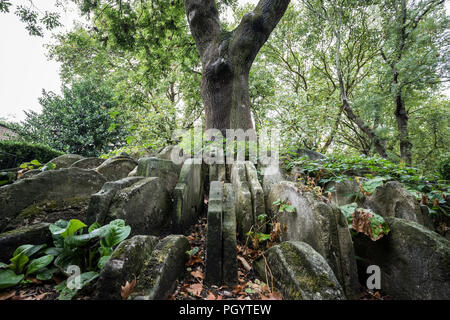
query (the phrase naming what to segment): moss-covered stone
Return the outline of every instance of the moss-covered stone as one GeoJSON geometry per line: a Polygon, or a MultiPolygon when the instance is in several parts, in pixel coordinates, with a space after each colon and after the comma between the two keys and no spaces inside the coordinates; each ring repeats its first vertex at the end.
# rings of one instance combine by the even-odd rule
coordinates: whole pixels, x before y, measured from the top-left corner
{"type": "Polygon", "coordinates": [[[127,281],[131,282],[134,278],[139,276],[143,267],[149,259],[153,250],[158,242],[158,238],[153,236],[146,236],[138,235],[124,241],[113,251],[110,259],[106,262],[101,271],[96,286],[95,295],[95,299],[104,300],[121,300],[121,288],[127,281]]]}
{"type": "MultiPolygon", "coordinates": [[[[0,216],[0,231],[5,230],[5,227],[25,209],[29,207],[45,201],[56,201],[83,197],[87,197],[96,192],[101,188],[106,181],[102,175],[92,170],[76,168],[67,168],[69,169],[52,170],[43,172],[33,177],[17,181],[13,184],[4,186],[0,188],[0,208],[2,208],[0,216]]],[[[38,209],[28,208],[28,215],[38,214],[38,209]]]]}
{"type": "Polygon", "coordinates": [[[282,235],[282,241],[300,241],[308,243],[316,251],[323,256],[333,271],[336,277],[344,289],[347,296],[349,299],[358,298],[359,293],[359,289],[356,264],[352,240],[342,212],[336,207],[317,200],[311,192],[303,192],[299,186],[291,182],[283,181],[273,186],[268,196],[267,202],[271,204],[269,214],[274,215],[278,215],[279,222],[286,226],[287,230],[282,235]],[[287,212],[279,212],[279,206],[272,204],[279,199],[284,203],[289,203],[296,208],[295,213],[287,212]]]}
{"type": "Polygon", "coordinates": [[[190,247],[187,238],[181,235],[170,235],[161,240],[154,249],[137,279],[137,285],[130,299],[143,300],[159,300],[166,299],[172,292],[175,288],[176,280],[183,274],[185,263],[187,260],[187,252],[190,247]]]}
{"type": "Polygon", "coordinates": [[[381,272],[381,290],[394,299],[437,299],[450,300],[450,241],[417,223],[397,218],[389,217],[385,219],[391,230],[388,235],[375,242],[360,234],[355,239],[355,250],[357,255],[363,259],[357,262],[363,274],[369,265],[379,265],[381,272]]]}
{"type": "Polygon", "coordinates": [[[330,267],[322,256],[318,253],[310,246],[303,242],[291,241],[284,242],[269,249],[265,253],[265,255],[270,272],[266,271],[266,264],[263,256],[254,262],[256,272],[268,283],[271,279],[265,279],[266,274],[272,274],[277,288],[282,292],[285,299],[300,300],[325,300],[346,299],[343,290],[330,267]]]}
{"type": "Polygon", "coordinates": [[[6,263],[11,257],[16,248],[22,245],[27,244],[52,244],[52,239],[51,234],[49,230],[49,223],[40,223],[37,224],[16,229],[0,234],[0,262],[6,263]]]}

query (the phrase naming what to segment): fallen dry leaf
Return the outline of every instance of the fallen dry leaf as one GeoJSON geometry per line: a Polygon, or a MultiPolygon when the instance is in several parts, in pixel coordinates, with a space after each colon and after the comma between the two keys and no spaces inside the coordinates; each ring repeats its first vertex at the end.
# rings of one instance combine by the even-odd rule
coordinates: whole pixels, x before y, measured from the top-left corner
{"type": "Polygon", "coordinates": [[[121,286],[121,296],[123,300],[126,300],[133,291],[136,285],[137,280],[135,274],[134,276],[133,274],[134,278],[131,283],[127,281],[126,282],[124,286],[121,286]]]}
{"type": "Polygon", "coordinates": [[[202,271],[198,270],[194,271],[192,271],[191,274],[194,278],[201,280],[205,279],[204,278],[204,275],[202,271]]]}
{"type": "Polygon", "coordinates": [[[203,285],[200,283],[195,283],[197,284],[193,284],[186,288],[187,291],[193,295],[198,296],[196,297],[201,297],[201,293],[203,289],[203,285]]]}

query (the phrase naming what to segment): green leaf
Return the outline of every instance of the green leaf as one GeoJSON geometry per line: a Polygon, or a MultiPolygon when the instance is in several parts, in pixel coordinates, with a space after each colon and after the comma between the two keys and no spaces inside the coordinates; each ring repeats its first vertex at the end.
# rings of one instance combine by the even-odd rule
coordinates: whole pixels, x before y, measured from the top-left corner
{"type": "Polygon", "coordinates": [[[75,285],[78,281],[80,286],[77,288],[70,288],[69,289],[68,284],[66,280],[65,285],[62,289],[60,294],[57,299],[60,300],[71,300],[78,292],[78,291],[84,287],[99,276],[100,275],[96,272],[90,271],[92,272],[81,273],[78,277],[74,277],[71,282],[71,284],[75,285]]]}
{"type": "Polygon", "coordinates": [[[9,265],[4,263],[0,262],[0,269],[4,269],[9,267],[9,265]]]}
{"type": "Polygon", "coordinates": [[[46,268],[41,269],[36,275],[36,278],[39,280],[46,281],[52,279],[53,275],[53,274],[59,269],[55,267],[50,269],[46,268]]]}
{"type": "Polygon", "coordinates": [[[100,228],[101,226],[96,220],[93,224],[92,223],[90,227],[89,225],[88,232],[89,233],[90,233],[94,230],[100,228]]]}
{"type": "Polygon", "coordinates": [[[37,273],[39,271],[47,266],[53,261],[54,257],[53,255],[46,255],[39,258],[32,260],[29,264],[27,268],[26,275],[33,274],[37,273]]]}
{"type": "Polygon", "coordinates": [[[18,274],[22,273],[24,267],[29,260],[29,258],[23,253],[25,252],[20,252],[20,253],[16,255],[12,258],[10,260],[11,263],[10,268],[16,272],[18,274]]]}
{"type": "Polygon", "coordinates": [[[131,227],[129,226],[125,226],[111,225],[110,223],[110,227],[104,239],[101,240],[101,241],[105,247],[113,247],[121,242],[126,239],[129,235],[131,231],[131,227]]]}
{"type": "Polygon", "coordinates": [[[52,247],[48,248],[43,252],[48,255],[58,256],[63,250],[62,248],[52,247]]]}
{"type": "Polygon", "coordinates": [[[65,238],[71,236],[77,231],[82,228],[87,226],[84,223],[77,219],[71,219],[65,229],[61,231],[61,230],[56,233],[57,235],[60,231],[60,235],[65,238]]]}
{"type": "Polygon", "coordinates": [[[2,289],[14,286],[21,282],[24,278],[23,274],[16,275],[13,270],[6,270],[2,269],[1,271],[0,269],[0,289],[2,289]]]}
{"type": "Polygon", "coordinates": [[[22,252],[28,257],[30,257],[32,256],[46,246],[45,244],[41,245],[36,245],[27,244],[20,246],[14,251],[13,256],[13,257],[16,256],[22,252]]]}

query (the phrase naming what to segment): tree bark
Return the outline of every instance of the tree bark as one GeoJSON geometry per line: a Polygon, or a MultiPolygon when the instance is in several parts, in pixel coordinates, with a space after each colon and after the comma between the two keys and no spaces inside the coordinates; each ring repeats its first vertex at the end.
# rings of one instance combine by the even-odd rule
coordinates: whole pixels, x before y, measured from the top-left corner
{"type": "Polygon", "coordinates": [[[235,30],[228,32],[221,28],[218,11],[214,0],[185,0],[186,13],[191,32],[194,38],[202,63],[202,77],[201,92],[205,108],[206,122],[206,129],[218,129],[222,131],[226,129],[254,129],[250,108],[249,93],[249,72],[252,64],[258,52],[280,20],[286,10],[290,0],[261,0],[252,12],[244,16],[235,30]]]}

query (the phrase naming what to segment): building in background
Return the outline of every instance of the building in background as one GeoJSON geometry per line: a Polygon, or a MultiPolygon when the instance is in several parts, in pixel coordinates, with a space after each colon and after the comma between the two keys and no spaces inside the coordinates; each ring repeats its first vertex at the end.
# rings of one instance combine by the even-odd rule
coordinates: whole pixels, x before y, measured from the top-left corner
{"type": "Polygon", "coordinates": [[[6,125],[1,123],[0,123],[0,140],[12,140],[17,138],[18,136],[19,135],[6,125]]]}

